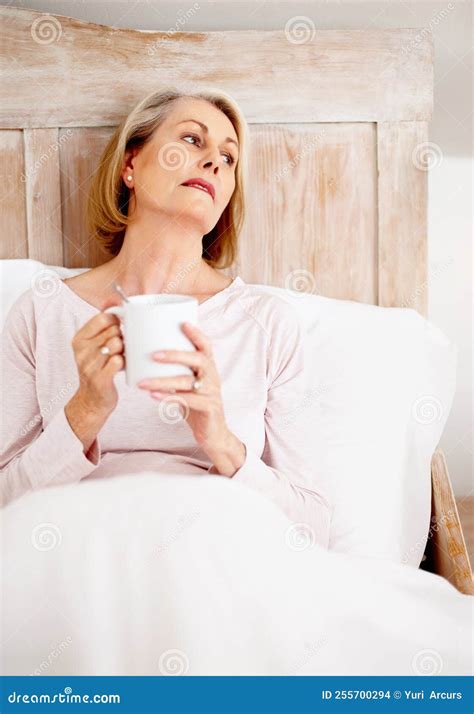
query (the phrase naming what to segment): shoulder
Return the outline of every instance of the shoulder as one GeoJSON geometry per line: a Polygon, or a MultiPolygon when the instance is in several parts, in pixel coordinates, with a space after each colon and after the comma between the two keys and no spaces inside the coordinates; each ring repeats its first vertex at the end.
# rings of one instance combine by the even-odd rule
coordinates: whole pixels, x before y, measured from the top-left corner
{"type": "Polygon", "coordinates": [[[15,362],[18,356],[18,349],[23,354],[28,355],[32,364],[34,361],[33,353],[34,354],[37,333],[33,290],[30,288],[22,293],[8,306],[1,308],[6,310],[1,315],[3,322],[0,337],[0,342],[3,356],[10,355],[12,360],[15,362]]]}
{"type": "Polygon", "coordinates": [[[31,329],[41,319],[52,313],[62,300],[63,284],[58,274],[52,270],[44,269],[34,275],[30,281],[30,287],[11,299],[4,308],[3,316],[3,330],[17,328],[24,324],[31,329]]]}
{"type": "Polygon", "coordinates": [[[241,307],[248,313],[266,327],[270,336],[285,335],[299,335],[301,331],[300,322],[296,308],[288,301],[284,299],[279,289],[272,286],[257,285],[248,283],[244,283],[241,287],[238,296],[241,307]]]}
{"type": "Polygon", "coordinates": [[[240,293],[240,300],[242,308],[263,328],[267,338],[267,387],[274,389],[280,385],[291,381],[292,389],[295,393],[301,388],[305,359],[304,332],[296,305],[292,304],[291,298],[285,299],[285,290],[271,286],[244,284],[240,293]]]}
{"type": "Polygon", "coordinates": [[[9,326],[11,323],[15,323],[19,320],[26,322],[31,322],[34,317],[35,308],[34,301],[34,293],[32,288],[29,288],[15,298],[11,300],[9,304],[4,307],[3,322],[5,328],[9,326]]]}

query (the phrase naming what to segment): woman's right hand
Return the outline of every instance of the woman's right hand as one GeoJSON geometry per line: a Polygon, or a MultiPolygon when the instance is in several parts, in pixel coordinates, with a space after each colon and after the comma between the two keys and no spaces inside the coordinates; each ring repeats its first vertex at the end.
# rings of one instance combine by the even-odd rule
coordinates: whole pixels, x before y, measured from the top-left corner
{"type": "Polygon", "coordinates": [[[65,407],[66,416],[73,430],[83,443],[85,450],[89,448],[103,424],[118,404],[118,395],[114,382],[114,376],[124,365],[124,349],[119,320],[117,316],[101,311],[82,326],[71,341],[79,376],[79,388],[65,407]],[[111,354],[104,355],[99,350],[105,346],[109,347],[111,354]]]}
{"type": "Polygon", "coordinates": [[[118,400],[118,395],[114,382],[114,375],[124,366],[123,341],[119,324],[119,319],[114,315],[101,311],[82,326],[71,341],[78,370],[80,386],[78,390],[84,403],[94,413],[109,415],[116,407],[118,400]],[[101,348],[106,346],[110,349],[110,354],[105,355],[100,352],[101,348]]]}

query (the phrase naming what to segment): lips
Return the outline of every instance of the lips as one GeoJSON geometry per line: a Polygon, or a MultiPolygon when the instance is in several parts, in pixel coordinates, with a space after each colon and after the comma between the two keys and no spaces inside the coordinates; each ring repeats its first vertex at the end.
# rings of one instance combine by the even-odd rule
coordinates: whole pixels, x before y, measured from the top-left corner
{"type": "Polygon", "coordinates": [[[202,179],[198,178],[193,178],[188,180],[180,185],[196,188],[199,190],[206,191],[210,195],[213,200],[215,199],[215,191],[214,186],[210,183],[202,179]]]}

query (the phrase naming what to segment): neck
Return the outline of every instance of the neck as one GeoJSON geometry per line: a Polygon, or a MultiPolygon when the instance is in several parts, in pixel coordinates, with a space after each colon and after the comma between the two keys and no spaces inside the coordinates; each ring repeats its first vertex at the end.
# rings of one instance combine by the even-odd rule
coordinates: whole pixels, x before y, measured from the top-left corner
{"type": "Polygon", "coordinates": [[[210,274],[214,272],[202,258],[202,235],[190,232],[174,221],[169,221],[164,228],[151,231],[144,225],[134,224],[127,227],[122,247],[118,255],[107,263],[111,276],[110,280],[118,282],[127,295],[168,292],[168,293],[187,294],[206,292],[205,287],[210,283],[210,274]]]}

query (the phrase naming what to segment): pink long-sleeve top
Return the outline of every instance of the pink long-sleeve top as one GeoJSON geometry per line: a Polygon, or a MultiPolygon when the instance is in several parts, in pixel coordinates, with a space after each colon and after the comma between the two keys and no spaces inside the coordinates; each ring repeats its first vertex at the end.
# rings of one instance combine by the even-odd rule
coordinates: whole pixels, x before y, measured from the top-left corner
{"type": "MultiPolygon", "coordinates": [[[[0,491],[2,503],[6,504],[31,490],[147,470],[165,473],[207,475],[213,464],[197,444],[189,426],[176,409],[164,409],[163,402],[153,400],[146,391],[127,386],[123,370],[114,377],[120,401],[87,452],[68,422],[64,408],[80,384],[71,342],[77,331],[100,310],[79,297],[64,281],[58,280],[52,295],[42,295],[30,288],[18,298],[9,311],[1,337],[1,396],[0,491]]],[[[261,287],[246,283],[237,276],[228,287],[198,305],[198,326],[211,340],[214,358],[220,376],[222,399],[227,426],[246,446],[245,461],[232,478],[271,499],[295,523],[301,523],[313,530],[315,541],[324,547],[328,547],[330,515],[327,487],[313,458],[310,422],[305,408],[304,350],[301,331],[290,306],[261,287]]]]}

